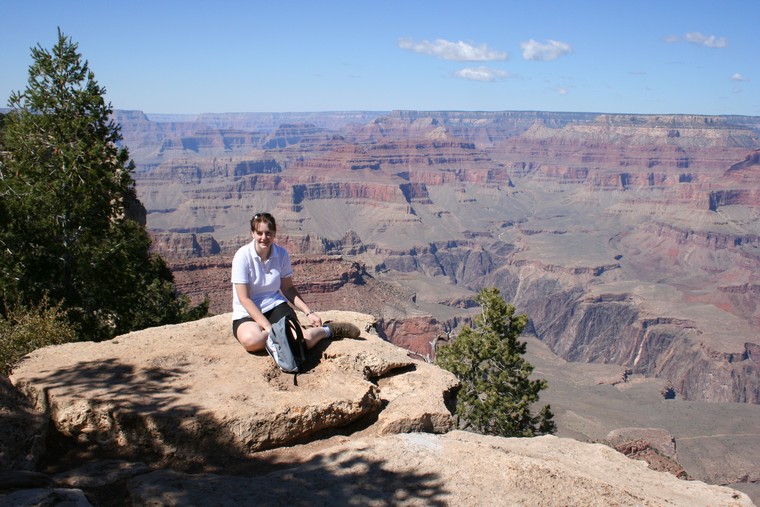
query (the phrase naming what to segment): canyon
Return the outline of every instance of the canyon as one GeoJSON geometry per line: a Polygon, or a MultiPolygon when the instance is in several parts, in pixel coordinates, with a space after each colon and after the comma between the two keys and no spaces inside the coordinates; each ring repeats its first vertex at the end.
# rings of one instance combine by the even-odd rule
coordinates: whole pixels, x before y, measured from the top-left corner
{"type": "Polygon", "coordinates": [[[214,313],[226,312],[229,302],[228,272],[231,254],[249,238],[248,220],[254,212],[268,210],[278,218],[279,241],[294,255],[297,285],[320,308],[365,312],[377,316],[384,337],[426,358],[434,357],[433,343],[450,338],[476,311],[472,296],[483,286],[497,286],[505,298],[530,317],[530,331],[564,361],[621,365],[636,374],[665,380],[676,397],[691,401],[760,403],[760,278],[760,117],[618,115],[586,113],[417,111],[199,115],[193,118],[151,117],[138,111],[115,112],[136,167],[134,175],[156,250],[170,262],[180,290],[197,302],[207,295],[214,313]]]}
{"type": "Polygon", "coordinates": [[[492,112],[430,111],[211,114],[192,117],[151,116],[138,111],[115,112],[135,165],[134,175],[156,251],[170,263],[179,290],[197,303],[207,297],[213,314],[229,312],[231,256],[250,237],[249,218],[258,211],[271,211],[278,220],[278,242],[288,248],[294,260],[294,281],[313,309],[362,312],[374,317],[378,335],[426,361],[479,312],[473,298],[479,289],[492,285],[530,321],[526,329],[529,361],[550,385],[540,398],[552,405],[560,436],[594,443],[627,426],[661,429],[674,437],[680,462],[689,476],[714,484],[731,485],[760,500],[760,427],[760,118],[740,116],[640,115],[514,111],[492,112]]]}

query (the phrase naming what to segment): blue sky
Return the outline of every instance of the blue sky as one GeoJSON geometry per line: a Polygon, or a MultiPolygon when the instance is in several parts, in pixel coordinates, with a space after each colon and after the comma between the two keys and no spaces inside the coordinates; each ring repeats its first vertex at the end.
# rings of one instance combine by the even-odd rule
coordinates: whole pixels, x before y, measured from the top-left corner
{"type": "Polygon", "coordinates": [[[760,0],[559,0],[427,1],[423,0],[181,1],[0,0],[0,97],[4,106],[11,91],[25,88],[32,46],[52,47],[59,27],[78,44],[115,109],[137,109],[150,113],[263,112],[414,109],[421,110],[524,110],[664,114],[668,113],[760,115],[760,0]]]}

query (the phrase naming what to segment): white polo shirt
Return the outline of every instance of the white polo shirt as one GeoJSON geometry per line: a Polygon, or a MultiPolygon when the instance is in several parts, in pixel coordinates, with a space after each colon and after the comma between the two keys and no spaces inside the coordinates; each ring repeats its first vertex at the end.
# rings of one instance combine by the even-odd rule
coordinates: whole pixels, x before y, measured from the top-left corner
{"type": "Polygon", "coordinates": [[[239,249],[233,258],[231,280],[233,287],[233,320],[250,316],[240,302],[234,284],[246,284],[248,288],[248,294],[263,314],[279,304],[287,301],[280,291],[281,279],[292,277],[293,272],[288,252],[283,248],[273,243],[270,255],[266,262],[262,261],[255,249],[254,241],[252,241],[239,249]]]}

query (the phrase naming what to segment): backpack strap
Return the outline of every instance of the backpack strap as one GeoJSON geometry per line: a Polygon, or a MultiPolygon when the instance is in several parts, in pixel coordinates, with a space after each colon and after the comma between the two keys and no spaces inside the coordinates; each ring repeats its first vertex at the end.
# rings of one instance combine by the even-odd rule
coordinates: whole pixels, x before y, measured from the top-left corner
{"type": "Polygon", "coordinates": [[[299,368],[299,371],[304,371],[306,368],[307,354],[306,343],[300,323],[291,316],[287,316],[286,330],[291,349],[299,368]]]}

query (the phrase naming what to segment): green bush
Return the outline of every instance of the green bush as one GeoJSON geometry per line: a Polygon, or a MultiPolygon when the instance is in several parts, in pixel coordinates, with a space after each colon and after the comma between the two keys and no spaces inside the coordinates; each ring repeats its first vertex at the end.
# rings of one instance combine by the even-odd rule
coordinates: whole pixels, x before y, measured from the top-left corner
{"type": "Polygon", "coordinates": [[[37,349],[45,346],[75,341],[75,334],[59,304],[52,307],[47,306],[47,300],[43,300],[41,304],[35,308],[17,307],[5,310],[5,318],[0,312],[0,374],[9,375],[12,369],[24,356],[37,349]]]}
{"type": "Polygon", "coordinates": [[[477,295],[476,300],[482,308],[482,313],[475,318],[475,327],[464,326],[454,341],[437,351],[436,364],[454,374],[461,381],[461,388],[457,394],[456,413],[460,426],[479,433],[511,437],[527,437],[553,433],[556,429],[549,404],[545,406],[534,416],[530,407],[539,400],[539,392],[549,387],[544,379],[532,379],[533,366],[525,360],[526,342],[520,341],[519,337],[528,321],[527,315],[516,315],[514,306],[506,303],[497,288],[485,288],[477,295]]]}

